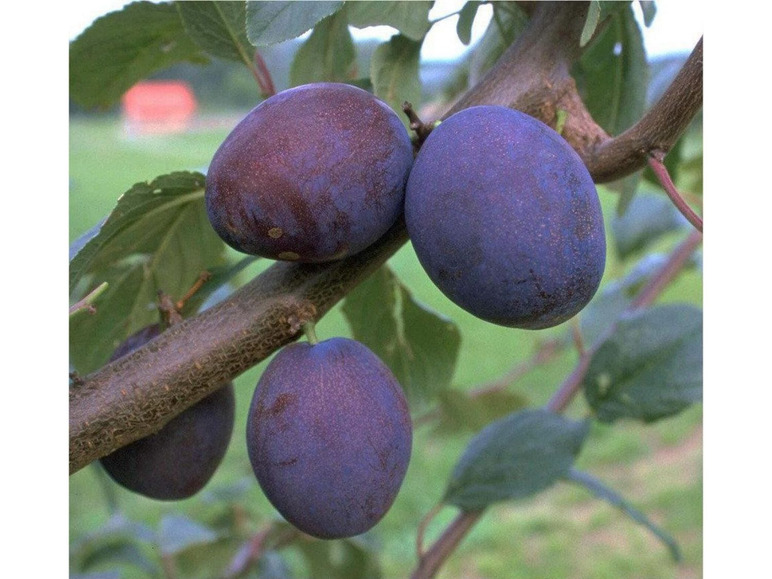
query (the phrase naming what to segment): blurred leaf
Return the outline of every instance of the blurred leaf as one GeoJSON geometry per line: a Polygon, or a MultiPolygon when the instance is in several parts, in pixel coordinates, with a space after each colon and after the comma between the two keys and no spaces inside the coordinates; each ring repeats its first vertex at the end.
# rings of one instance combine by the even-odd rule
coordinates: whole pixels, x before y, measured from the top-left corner
{"type": "Polygon", "coordinates": [[[469,84],[474,85],[493,65],[509,45],[514,42],[524,29],[528,21],[528,17],[516,3],[508,3],[492,2],[493,16],[479,42],[475,44],[475,49],[470,53],[469,66],[469,84]]]}
{"type": "Polygon", "coordinates": [[[592,357],[582,385],[587,400],[600,422],[612,422],[620,418],[631,418],[649,422],[676,414],[702,398],[702,311],[696,307],[684,304],[665,304],[627,315],[620,319],[613,334],[602,343],[592,357]]]}
{"type": "Polygon", "coordinates": [[[664,194],[648,193],[641,192],[633,200],[624,215],[612,217],[610,225],[617,253],[621,260],[627,259],[631,255],[646,249],[664,235],[690,226],[688,222],[668,198],[664,194]]]}
{"type": "Polygon", "coordinates": [[[460,334],[454,323],[420,305],[387,266],[383,266],[347,296],[341,309],[350,326],[354,338],[369,347],[393,372],[414,405],[424,402],[449,386],[453,375],[460,345],[460,334]]]}
{"type": "Polygon", "coordinates": [[[529,496],[548,488],[557,480],[568,473],[589,431],[589,421],[576,422],[544,409],[530,409],[514,413],[487,426],[470,442],[452,473],[443,501],[465,510],[480,510],[495,502],[529,496]]]}
{"type": "Polygon", "coordinates": [[[468,45],[471,41],[471,36],[473,24],[481,1],[471,0],[466,2],[460,11],[456,27],[456,32],[459,39],[464,45],[468,45]]]}
{"type": "Polygon", "coordinates": [[[675,562],[680,562],[682,558],[678,544],[673,537],[654,523],[643,513],[634,507],[618,493],[590,474],[571,468],[566,479],[584,487],[599,498],[618,508],[636,522],[644,526],[665,544],[675,562]]]}
{"type": "Polygon", "coordinates": [[[656,15],[656,3],[652,0],[639,0],[639,4],[641,8],[644,20],[645,27],[650,27],[656,15]]]}
{"type": "Polygon", "coordinates": [[[343,1],[247,1],[246,24],[247,36],[252,45],[257,47],[270,45],[298,37],[315,26],[320,20],[334,13],[343,6],[343,1]]]}
{"type": "Polygon", "coordinates": [[[70,573],[69,576],[70,579],[121,579],[121,575],[120,571],[101,571],[82,573],[70,573]]]}
{"type": "Polygon", "coordinates": [[[372,548],[360,537],[331,541],[308,540],[294,541],[293,546],[301,552],[307,563],[310,577],[327,578],[366,579],[379,579],[382,575],[376,551],[372,548]]]}
{"type": "Polygon", "coordinates": [[[311,35],[301,46],[295,54],[290,68],[290,84],[294,86],[321,81],[336,82],[346,81],[355,76],[356,62],[356,53],[352,37],[348,27],[345,11],[339,11],[334,14],[323,19],[315,26],[311,35]]]}
{"type": "Polygon", "coordinates": [[[258,579],[293,579],[293,573],[282,555],[278,552],[269,550],[261,554],[259,561],[258,560],[257,575],[258,579]]]}
{"type": "Polygon", "coordinates": [[[402,111],[402,105],[406,100],[416,107],[420,106],[422,89],[419,74],[419,63],[421,43],[410,39],[402,35],[395,35],[387,42],[380,44],[375,50],[371,57],[370,75],[375,95],[386,102],[398,115],[405,125],[409,127],[409,121],[402,111]]]}
{"type": "Polygon", "coordinates": [[[597,33],[596,37],[587,47],[573,71],[584,102],[595,120],[611,135],[617,135],[634,124],[643,114],[646,103],[646,91],[648,79],[648,64],[640,30],[629,3],[612,2],[603,4],[611,6],[610,13],[597,33]]]}
{"type": "Polygon", "coordinates": [[[346,9],[349,23],[356,28],[363,28],[376,25],[387,25],[397,29],[405,36],[416,41],[421,41],[430,28],[429,15],[433,2],[429,1],[418,0],[409,2],[401,1],[381,1],[373,2],[351,1],[346,3],[346,9]]]}
{"type": "Polygon", "coordinates": [[[597,27],[600,20],[601,8],[600,0],[591,0],[589,4],[587,16],[580,38],[580,46],[583,47],[590,41],[597,27]]]}
{"type": "Polygon", "coordinates": [[[246,4],[242,1],[179,1],[174,3],[178,9],[187,33],[201,49],[214,56],[244,63],[251,68],[253,61],[254,49],[246,36],[246,4]]]}
{"type": "Polygon", "coordinates": [[[608,185],[611,190],[615,191],[619,194],[616,209],[616,215],[621,216],[625,214],[633,200],[640,184],[642,176],[642,172],[638,171],[634,173],[616,181],[608,185]]]}
{"type": "Polygon", "coordinates": [[[521,394],[498,389],[474,394],[470,392],[457,389],[447,389],[439,393],[439,418],[432,432],[439,435],[461,434],[467,432],[477,432],[490,423],[516,410],[522,409],[528,404],[528,400],[521,394]]]}
{"type": "Polygon", "coordinates": [[[175,5],[171,3],[134,2],[117,11],[109,13],[97,19],[70,44],[69,56],[70,98],[83,107],[108,107],[118,102],[124,92],[137,82],[164,68],[185,61],[201,64],[207,63],[208,59],[188,35],[175,5]]]}
{"type": "Polygon", "coordinates": [[[580,328],[583,339],[587,344],[594,345],[598,342],[626,310],[641,287],[652,276],[659,271],[667,260],[666,256],[659,254],[650,254],[643,257],[635,266],[630,273],[620,280],[612,280],[606,283],[580,314],[580,328]]]}
{"type": "Polygon", "coordinates": [[[240,502],[255,487],[255,481],[254,476],[249,475],[229,484],[223,484],[216,486],[207,485],[202,491],[200,495],[202,502],[211,504],[230,503],[240,502]]]}
{"type": "Polygon", "coordinates": [[[176,514],[166,515],[161,519],[158,532],[158,542],[162,555],[174,555],[193,547],[197,547],[216,542],[219,535],[207,527],[187,517],[176,514]]]}
{"type": "Polygon", "coordinates": [[[151,543],[155,536],[152,530],[144,524],[129,520],[123,514],[115,514],[107,522],[92,532],[73,541],[70,548],[70,567],[84,572],[88,568],[112,559],[127,564],[133,565],[151,574],[155,571],[155,565],[138,549],[138,545],[151,543]]]}

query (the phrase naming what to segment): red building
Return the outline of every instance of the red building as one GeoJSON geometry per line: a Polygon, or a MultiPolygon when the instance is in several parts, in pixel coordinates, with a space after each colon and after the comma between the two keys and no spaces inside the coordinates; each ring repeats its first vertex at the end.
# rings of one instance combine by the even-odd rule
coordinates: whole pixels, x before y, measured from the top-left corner
{"type": "Polygon", "coordinates": [[[162,133],[172,133],[186,130],[192,121],[197,107],[195,96],[189,85],[182,81],[144,81],[136,84],[122,96],[122,111],[125,129],[129,134],[162,133]]]}

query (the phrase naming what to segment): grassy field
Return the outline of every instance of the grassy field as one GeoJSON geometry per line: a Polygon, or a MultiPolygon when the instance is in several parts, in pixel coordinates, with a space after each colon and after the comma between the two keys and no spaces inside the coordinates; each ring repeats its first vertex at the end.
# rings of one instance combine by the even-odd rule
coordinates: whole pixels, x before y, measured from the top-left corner
{"type": "MultiPolygon", "coordinates": [[[[607,482],[678,540],[685,559],[676,565],[651,534],[615,509],[592,498],[587,491],[561,483],[531,499],[491,507],[443,568],[440,577],[447,578],[686,578],[702,576],[702,409],[698,405],[675,417],[647,426],[627,422],[613,426],[595,425],[576,465],[607,482]]],[[[132,185],[172,171],[204,168],[228,131],[227,122],[216,129],[175,136],[125,137],[118,122],[111,118],[73,119],[70,126],[70,240],[75,239],[109,212],[119,195],[132,185]]],[[[97,468],[89,467],[70,477],[70,531],[72,543],[105,522],[110,515],[106,496],[113,495],[119,508],[131,518],[155,524],[166,514],[182,511],[195,518],[210,509],[206,491],[253,480],[243,435],[246,408],[265,362],[237,378],[237,426],[224,463],[202,495],[174,504],[149,501],[111,484],[106,494],[97,468]]],[[[416,428],[413,455],[403,488],[390,512],[371,534],[379,544],[384,575],[389,578],[406,577],[415,564],[415,538],[418,521],[440,500],[450,471],[473,433],[438,436],[429,425],[416,428]]],[[[408,244],[391,259],[389,264],[420,301],[455,320],[462,332],[462,347],[453,385],[466,390],[499,377],[530,356],[537,341],[563,332],[560,328],[536,333],[495,327],[474,318],[451,304],[427,279],[408,244]]],[[[544,403],[577,361],[575,353],[568,351],[551,364],[532,371],[510,387],[536,405],[544,403]]],[[[694,271],[684,273],[661,299],[702,304],[702,277],[694,271]]],[[[252,481],[244,506],[249,526],[255,527],[277,515],[252,481]]],[[[338,306],[318,324],[319,338],[350,334],[338,306]]],[[[451,507],[442,510],[427,530],[429,542],[456,513],[451,507]]],[[[599,190],[606,215],[613,213],[615,195],[603,189],[599,190]]],[[[573,417],[586,414],[585,403],[579,398],[568,411],[573,417]]],[[[619,274],[611,254],[605,278],[619,274]]]]}

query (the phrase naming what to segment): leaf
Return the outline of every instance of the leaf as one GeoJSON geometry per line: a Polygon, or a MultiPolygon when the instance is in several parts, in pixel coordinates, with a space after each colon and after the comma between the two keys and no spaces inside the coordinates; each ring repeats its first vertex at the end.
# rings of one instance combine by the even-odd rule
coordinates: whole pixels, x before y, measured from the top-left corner
{"type": "Polygon", "coordinates": [[[509,45],[516,40],[525,28],[529,18],[516,3],[504,3],[492,2],[493,16],[481,39],[475,46],[475,50],[471,51],[469,62],[469,85],[477,84],[482,77],[493,65],[509,45]]]}
{"type": "Polygon", "coordinates": [[[696,307],[684,304],[666,304],[628,315],[620,319],[613,334],[602,343],[591,358],[582,386],[588,403],[599,421],[612,422],[621,418],[630,418],[650,422],[676,414],[702,398],[702,311],[696,307]]]}
{"type": "Polygon", "coordinates": [[[459,39],[464,45],[468,45],[471,41],[471,36],[473,24],[481,1],[471,0],[466,2],[460,11],[456,27],[456,32],[459,39]]]}
{"type": "Polygon", "coordinates": [[[650,254],[643,257],[625,277],[620,280],[614,280],[607,282],[580,314],[580,327],[583,340],[588,344],[595,345],[605,334],[628,308],[639,290],[644,283],[660,270],[667,260],[663,254],[650,254]]]}
{"type": "Polygon", "coordinates": [[[116,206],[96,234],[91,236],[70,262],[70,292],[86,272],[96,272],[134,254],[152,254],[154,263],[150,264],[159,286],[172,295],[183,292],[202,270],[220,263],[225,247],[209,223],[204,203],[205,178],[201,173],[179,172],[158,177],[150,183],[138,183],[120,197],[116,206]]]}
{"type": "Polygon", "coordinates": [[[161,520],[158,532],[158,544],[163,555],[174,555],[195,546],[200,546],[218,541],[218,534],[207,527],[182,515],[173,514],[164,516],[161,520]]]}
{"type": "Polygon", "coordinates": [[[381,44],[376,48],[371,57],[370,75],[375,95],[387,103],[399,115],[406,127],[410,125],[407,118],[402,112],[402,105],[406,100],[417,108],[421,101],[421,82],[419,74],[419,66],[421,43],[410,39],[402,35],[395,35],[387,42],[381,44]]]}
{"type": "Polygon", "coordinates": [[[250,265],[260,258],[257,256],[248,255],[244,257],[235,263],[211,268],[208,269],[210,276],[206,282],[186,303],[182,313],[192,313],[203,310],[230,294],[232,290],[225,287],[234,278],[250,265]]]}
{"type": "Polygon", "coordinates": [[[468,511],[479,510],[499,501],[527,497],[543,490],[568,473],[589,431],[589,421],[576,422],[541,408],[516,412],[487,426],[470,442],[452,473],[443,501],[468,511]]]}
{"type": "MultiPolygon", "coordinates": [[[[85,572],[88,568],[111,560],[133,565],[150,574],[154,574],[155,566],[137,547],[153,540],[154,534],[152,530],[143,524],[127,519],[124,515],[115,514],[106,523],[92,532],[76,540],[71,544],[70,553],[71,568],[85,572]]],[[[96,573],[83,576],[96,577],[96,573]]]]}
{"type": "Polygon", "coordinates": [[[204,202],[204,176],[197,173],[175,173],[159,177],[150,183],[139,183],[123,195],[96,235],[90,237],[70,263],[70,288],[83,288],[86,293],[100,283],[108,282],[108,289],[100,296],[100,306],[94,316],[80,316],[73,320],[70,329],[71,358],[79,372],[86,373],[104,363],[118,343],[132,332],[158,320],[158,314],[154,306],[158,290],[162,290],[174,298],[182,297],[202,271],[219,266],[224,262],[225,245],[210,226],[204,202]],[[78,284],[87,274],[92,284],[78,284]]]}
{"type": "Polygon", "coordinates": [[[302,554],[306,561],[310,577],[327,578],[366,579],[380,579],[382,575],[376,551],[368,545],[362,536],[333,541],[295,541],[294,545],[302,554]]]}
{"type": "Polygon", "coordinates": [[[369,347],[392,371],[406,392],[409,399],[416,405],[428,400],[449,386],[453,375],[460,345],[460,334],[454,323],[427,309],[416,301],[387,266],[380,269],[346,297],[341,309],[350,326],[354,338],[369,347]]]}
{"type": "Polygon", "coordinates": [[[80,374],[84,375],[100,367],[107,362],[115,349],[129,335],[145,326],[158,321],[158,314],[152,306],[158,296],[146,276],[147,257],[141,256],[104,270],[100,279],[108,280],[107,289],[100,295],[100,305],[95,314],[78,316],[70,320],[69,331],[70,361],[80,374]]]}
{"type": "Polygon", "coordinates": [[[665,235],[689,226],[688,222],[668,198],[664,194],[650,193],[639,193],[631,202],[626,212],[621,216],[615,215],[611,220],[610,227],[612,232],[617,253],[621,260],[626,259],[632,255],[646,249],[665,235]]]}
{"type": "Polygon", "coordinates": [[[645,27],[650,27],[656,15],[657,10],[656,7],[656,3],[652,0],[639,0],[639,4],[641,8],[644,20],[645,27]]]}
{"type": "Polygon", "coordinates": [[[176,7],[172,3],[133,2],[119,11],[109,13],[99,18],[71,43],[69,51],[70,97],[73,101],[86,108],[100,107],[105,108],[117,103],[125,91],[139,81],[164,68],[185,61],[201,64],[208,63],[208,58],[188,36],[176,7]]]}
{"type": "Polygon", "coordinates": [[[504,390],[493,390],[486,392],[473,393],[457,389],[449,389],[439,392],[439,418],[433,431],[436,434],[444,436],[469,432],[477,432],[490,423],[516,410],[524,408],[528,403],[527,399],[522,395],[504,390]]]}
{"type": "Polygon", "coordinates": [[[597,28],[600,19],[601,11],[601,4],[599,0],[591,0],[589,4],[587,17],[580,37],[580,46],[583,47],[590,41],[597,28]]]}
{"type": "Polygon", "coordinates": [[[571,468],[567,476],[567,480],[583,486],[597,497],[618,508],[636,522],[644,526],[656,536],[668,549],[672,558],[676,562],[680,562],[682,558],[679,546],[673,537],[654,523],[643,513],[633,506],[618,493],[590,474],[571,468]]]}
{"type": "Polygon", "coordinates": [[[333,82],[347,81],[356,75],[356,53],[352,37],[348,27],[345,11],[340,11],[325,18],[315,26],[311,35],[301,46],[295,54],[290,71],[290,82],[292,86],[324,81],[333,82]]]}
{"type": "Polygon", "coordinates": [[[355,1],[346,3],[346,9],[349,23],[356,28],[363,28],[376,25],[387,25],[395,28],[405,36],[416,41],[421,41],[431,27],[429,19],[429,12],[434,2],[420,0],[411,2],[399,1],[387,1],[369,2],[355,1]]]}
{"type": "Polygon", "coordinates": [[[248,1],[246,5],[246,27],[248,40],[256,47],[271,45],[297,37],[314,27],[320,20],[334,13],[343,6],[343,1],[248,1]]]}
{"type": "Polygon", "coordinates": [[[181,1],[175,2],[187,33],[199,47],[211,55],[222,58],[242,62],[252,68],[254,49],[250,43],[246,33],[246,4],[242,1],[199,1],[193,2],[181,1]]]}
{"type": "Polygon", "coordinates": [[[641,33],[629,3],[611,2],[602,5],[611,6],[609,14],[595,38],[587,47],[573,71],[584,102],[595,120],[611,135],[617,135],[634,124],[642,115],[645,110],[648,78],[648,65],[641,33]]]}

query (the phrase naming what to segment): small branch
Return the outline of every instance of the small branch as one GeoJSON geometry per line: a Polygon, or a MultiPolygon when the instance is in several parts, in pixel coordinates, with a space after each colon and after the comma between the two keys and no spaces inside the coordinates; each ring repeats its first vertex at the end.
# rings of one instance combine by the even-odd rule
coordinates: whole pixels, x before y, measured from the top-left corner
{"type": "Polygon", "coordinates": [[[597,143],[582,155],[594,179],[599,182],[608,182],[624,176],[646,166],[651,151],[669,151],[689,125],[694,117],[702,109],[703,91],[703,42],[701,38],[674,80],[659,100],[644,116],[638,123],[620,135],[597,143]]]}
{"type": "Polygon", "coordinates": [[[264,550],[267,539],[274,528],[272,524],[259,531],[254,535],[238,550],[223,576],[223,579],[234,579],[245,574],[256,561],[261,557],[264,550]]]}
{"type": "Polygon", "coordinates": [[[436,125],[436,123],[424,123],[418,116],[410,102],[406,101],[402,104],[402,109],[410,121],[410,128],[416,133],[417,139],[417,149],[421,146],[436,125]]]}
{"type": "Polygon", "coordinates": [[[69,317],[81,311],[86,311],[91,314],[95,314],[96,310],[94,303],[107,288],[108,286],[108,282],[103,282],[83,298],[69,307],[69,317]]]}
{"type": "Polygon", "coordinates": [[[203,271],[185,295],[176,302],[175,307],[178,312],[181,312],[188,300],[196,294],[206,282],[211,279],[211,273],[207,271],[203,271]]]}
{"type": "Polygon", "coordinates": [[[427,579],[434,577],[443,563],[477,522],[482,515],[484,511],[462,511],[451,523],[433,545],[421,558],[418,566],[412,575],[410,579],[427,579]]]}
{"type": "Polygon", "coordinates": [[[424,548],[424,538],[427,527],[444,505],[441,501],[436,505],[423,517],[418,526],[416,540],[416,551],[419,559],[423,558],[425,553],[424,548]]]}
{"type": "Polygon", "coordinates": [[[653,151],[649,158],[649,164],[668,196],[676,207],[687,220],[701,233],[703,232],[703,219],[692,210],[678,191],[675,186],[663,161],[665,154],[661,151],[653,151]]]}

